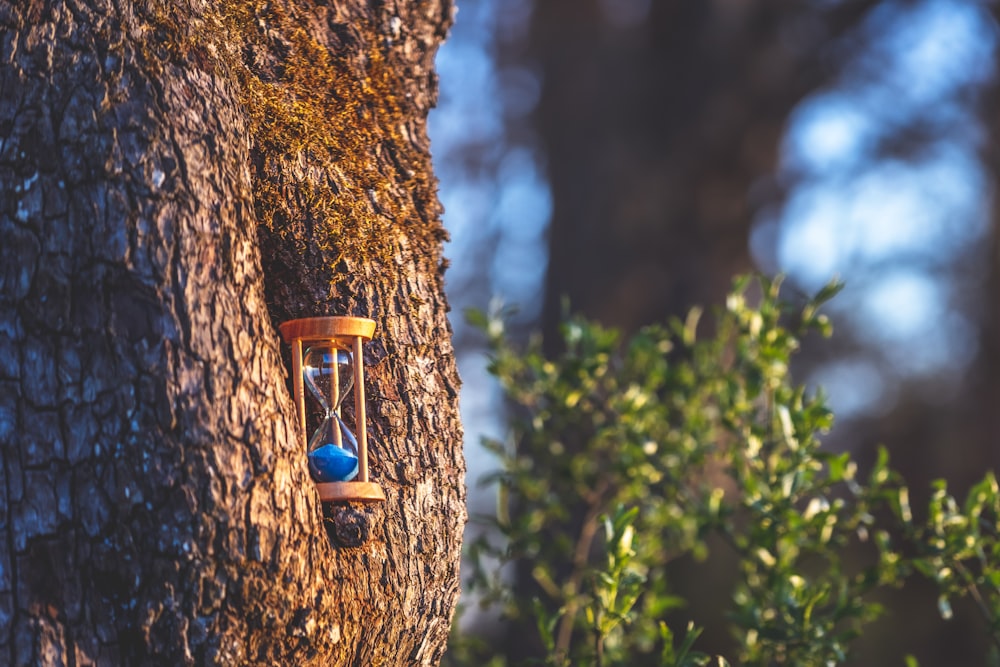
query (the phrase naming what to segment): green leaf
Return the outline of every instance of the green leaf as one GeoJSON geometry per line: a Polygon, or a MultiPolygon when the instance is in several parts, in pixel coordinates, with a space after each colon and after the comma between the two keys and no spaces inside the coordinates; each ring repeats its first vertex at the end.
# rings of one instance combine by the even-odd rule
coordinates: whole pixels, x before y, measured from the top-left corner
{"type": "Polygon", "coordinates": [[[829,301],[843,290],[845,286],[845,283],[836,278],[834,278],[817,292],[813,297],[811,301],[817,305],[820,305],[829,301]]]}
{"type": "Polygon", "coordinates": [[[488,325],[488,319],[486,313],[481,310],[474,308],[466,308],[463,312],[466,322],[474,328],[485,331],[488,325]]]}
{"type": "Polygon", "coordinates": [[[854,470],[849,451],[828,459],[830,480],[834,483],[853,478],[854,470]]]}

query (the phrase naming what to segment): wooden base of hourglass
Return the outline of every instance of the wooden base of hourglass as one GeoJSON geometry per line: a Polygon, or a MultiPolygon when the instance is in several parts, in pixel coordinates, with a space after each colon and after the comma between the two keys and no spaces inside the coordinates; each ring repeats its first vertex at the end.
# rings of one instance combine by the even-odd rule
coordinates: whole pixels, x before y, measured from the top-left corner
{"type": "Polygon", "coordinates": [[[377,483],[371,482],[350,481],[342,482],[315,483],[322,502],[342,502],[351,501],[364,503],[385,501],[386,497],[382,489],[377,483]]]}

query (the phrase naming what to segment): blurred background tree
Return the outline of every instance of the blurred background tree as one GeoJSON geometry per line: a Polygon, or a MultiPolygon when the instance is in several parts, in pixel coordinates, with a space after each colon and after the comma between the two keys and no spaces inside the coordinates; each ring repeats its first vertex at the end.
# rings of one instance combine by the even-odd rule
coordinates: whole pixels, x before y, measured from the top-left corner
{"type": "MultiPolygon", "coordinates": [[[[719,303],[733,274],[751,267],[789,274],[791,284],[809,292],[839,273],[849,286],[832,305],[839,327],[832,342],[805,348],[796,375],[827,388],[838,420],[826,443],[833,450],[850,449],[863,461],[883,442],[916,492],[934,477],[947,477],[958,494],[1000,458],[1000,250],[993,199],[1000,158],[1000,85],[997,80],[997,4],[967,0],[677,0],[466,0],[449,43],[439,56],[442,106],[432,119],[432,134],[452,241],[449,283],[453,303],[482,307],[493,293],[521,307],[514,331],[543,330],[550,341],[566,296],[573,309],[627,331],[683,312],[693,304],[719,303]]],[[[896,609],[863,642],[857,664],[891,664],[908,650],[927,664],[976,664],[980,641],[958,607],[955,621],[941,625],[931,592],[918,590],[887,602],[896,609]]],[[[503,433],[496,390],[485,381],[480,349],[458,318],[453,318],[466,388],[462,401],[471,449],[481,432],[503,433]]],[[[713,597],[702,595],[706,609],[685,610],[709,629],[713,597]]],[[[470,451],[470,482],[491,463],[470,451]]],[[[725,637],[706,632],[707,650],[724,650],[725,637]]],[[[472,511],[489,511],[491,500],[472,498],[472,511]]],[[[728,595],[723,582],[713,594],[728,595]]]]}

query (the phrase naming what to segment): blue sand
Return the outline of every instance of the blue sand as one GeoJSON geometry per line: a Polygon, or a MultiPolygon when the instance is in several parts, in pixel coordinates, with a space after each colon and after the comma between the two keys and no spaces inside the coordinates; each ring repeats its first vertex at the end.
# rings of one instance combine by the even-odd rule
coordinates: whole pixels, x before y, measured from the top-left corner
{"type": "Polygon", "coordinates": [[[315,482],[337,482],[348,481],[354,478],[358,472],[358,459],[356,455],[344,449],[333,444],[326,444],[308,453],[309,471],[315,482]]]}

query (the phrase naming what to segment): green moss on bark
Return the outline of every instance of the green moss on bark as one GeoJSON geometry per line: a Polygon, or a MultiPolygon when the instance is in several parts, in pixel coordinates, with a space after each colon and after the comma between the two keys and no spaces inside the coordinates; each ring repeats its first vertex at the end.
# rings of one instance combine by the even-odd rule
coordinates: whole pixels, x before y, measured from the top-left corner
{"type": "Polygon", "coordinates": [[[164,57],[183,66],[195,66],[214,73],[224,72],[237,86],[246,109],[251,145],[253,195],[258,224],[268,233],[290,244],[313,243],[331,265],[346,257],[352,265],[374,260],[388,262],[397,239],[392,227],[404,224],[409,240],[424,248],[438,247],[445,235],[437,218],[439,208],[428,155],[407,136],[407,120],[415,115],[401,103],[399,92],[406,89],[391,65],[387,42],[368,21],[338,24],[340,43],[320,43],[313,34],[330,34],[330,30],[309,30],[332,11],[318,5],[306,7],[288,2],[221,0],[196,24],[176,22],[170,5],[156,5],[149,18],[155,33],[153,58],[164,57]]]}

